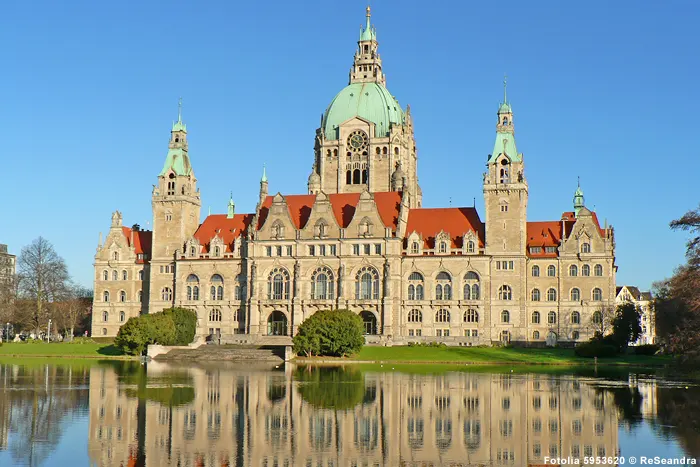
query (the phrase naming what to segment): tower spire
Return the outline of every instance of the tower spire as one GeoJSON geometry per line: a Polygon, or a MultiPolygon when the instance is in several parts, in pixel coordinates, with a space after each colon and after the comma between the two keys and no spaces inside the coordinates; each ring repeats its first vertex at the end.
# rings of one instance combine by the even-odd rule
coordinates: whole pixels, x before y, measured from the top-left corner
{"type": "Polygon", "coordinates": [[[504,87],[504,94],[503,103],[506,104],[507,104],[507,76],[508,75],[504,74],[504,79],[503,83],[504,87]]]}
{"type": "Polygon", "coordinates": [[[580,186],[580,177],[577,177],[577,190],[576,190],[573,198],[574,210],[576,217],[578,216],[579,212],[584,206],[584,195],[582,190],[580,186]]]}
{"type": "Polygon", "coordinates": [[[267,183],[268,180],[266,174],[266,167],[264,163],[263,166],[263,173],[261,179],[261,183],[267,183]]]}
{"type": "Polygon", "coordinates": [[[178,123],[182,123],[182,97],[180,97],[178,103],[178,123]]]}
{"type": "Polygon", "coordinates": [[[366,21],[364,27],[360,26],[360,36],[358,42],[358,49],[355,54],[353,66],[350,73],[350,84],[357,83],[376,83],[385,85],[385,78],[382,69],[382,63],[377,51],[378,45],[376,35],[376,30],[371,23],[371,9],[369,5],[366,8],[366,21]]]}
{"type": "Polygon", "coordinates": [[[231,220],[234,216],[235,212],[235,204],[232,197],[232,193],[231,191],[230,198],[228,203],[227,218],[231,220]]]}

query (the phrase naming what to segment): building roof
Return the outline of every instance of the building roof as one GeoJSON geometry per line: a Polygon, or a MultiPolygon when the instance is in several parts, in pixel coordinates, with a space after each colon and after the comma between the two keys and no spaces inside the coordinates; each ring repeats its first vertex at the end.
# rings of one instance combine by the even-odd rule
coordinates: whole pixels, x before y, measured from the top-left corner
{"type": "Polygon", "coordinates": [[[653,299],[651,292],[643,292],[638,289],[638,287],[634,286],[626,285],[621,286],[616,286],[616,296],[619,296],[623,288],[625,287],[635,301],[649,301],[653,299]]]}
{"type": "Polygon", "coordinates": [[[170,148],[169,150],[162,170],[159,176],[165,176],[172,170],[177,176],[186,176],[192,174],[192,169],[187,151],[182,148],[170,148]]]}
{"type": "MultiPolygon", "coordinates": [[[[152,244],[152,231],[140,230],[133,231],[134,235],[133,235],[135,255],[144,254],[150,257],[152,244]]],[[[132,228],[122,226],[122,231],[126,239],[128,246],[131,248],[132,228]]],[[[137,262],[143,262],[143,259],[139,260],[137,258],[137,262]]]]}
{"type": "Polygon", "coordinates": [[[451,240],[451,248],[462,248],[464,234],[471,231],[477,235],[480,247],[484,247],[484,227],[475,208],[471,207],[456,207],[454,208],[418,208],[410,209],[407,224],[406,237],[415,232],[422,236],[424,243],[424,248],[429,249],[435,248],[435,236],[442,231],[450,234],[451,240]]]}
{"type": "MultiPolygon", "coordinates": [[[[559,253],[547,253],[544,247],[557,247],[561,244],[562,238],[562,220],[565,228],[564,237],[567,238],[570,236],[573,226],[577,219],[575,212],[564,212],[559,221],[545,221],[527,222],[527,254],[531,257],[556,257],[559,253]],[[542,251],[534,254],[530,252],[530,247],[542,247],[542,251]]],[[[596,213],[592,212],[592,219],[597,228],[600,235],[604,237],[605,233],[600,226],[596,213]]]]}
{"type": "Polygon", "coordinates": [[[231,219],[225,214],[214,214],[208,216],[195,232],[194,236],[199,242],[205,252],[209,251],[209,245],[212,239],[217,235],[221,238],[226,246],[226,251],[231,253],[231,247],[236,238],[247,232],[248,228],[252,222],[254,214],[235,214],[231,219]]]}
{"type": "Polygon", "coordinates": [[[517,152],[514,133],[503,131],[497,131],[493,151],[488,161],[490,163],[496,160],[496,159],[500,154],[504,154],[509,158],[511,162],[522,162],[522,155],[517,152]]]}
{"type": "Polygon", "coordinates": [[[388,137],[392,124],[403,124],[405,120],[405,115],[399,103],[383,85],[375,82],[353,83],[348,85],[336,95],[323,115],[322,128],[327,139],[336,141],[339,137],[339,126],[346,121],[354,117],[359,117],[375,124],[375,137],[388,137]]]}

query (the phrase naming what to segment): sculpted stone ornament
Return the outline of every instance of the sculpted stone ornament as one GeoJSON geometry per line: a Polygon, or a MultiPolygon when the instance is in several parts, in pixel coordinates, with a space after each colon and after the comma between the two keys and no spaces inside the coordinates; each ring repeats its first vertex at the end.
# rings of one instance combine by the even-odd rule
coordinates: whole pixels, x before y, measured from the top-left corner
{"type": "Polygon", "coordinates": [[[384,265],[384,295],[386,296],[390,296],[390,266],[389,262],[385,262],[384,265]]]}
{"type": "Polygon", "coordinates": [[[256,272],[257,268],[256,264],[253,262],[251,266],[250,290],[250,296],[254,298],[254,285],[256,276],[256,272]]]}
{"type": "Polygon", "coordinates": [[[345,268],[343,264],[341,264],[338,271],[338,296],[340,299],[343,295],[343,286],[344,272],[345,268]]]}
{"type": "Polygon", "coordinates": [[[300,271],[300,266],[299,262],[296,262],[294,266],[294,297],[297,297],[299,294],[300,271]]]}

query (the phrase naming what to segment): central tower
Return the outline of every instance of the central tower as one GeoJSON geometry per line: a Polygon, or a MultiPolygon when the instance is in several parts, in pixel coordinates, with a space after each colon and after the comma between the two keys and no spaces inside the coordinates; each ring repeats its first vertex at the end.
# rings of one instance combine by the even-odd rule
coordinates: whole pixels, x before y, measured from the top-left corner
{"type": "Polygon", "coordinates": [[[422,195],[417,178],[417,157],[410,106],[405,111],[387,89],[375,30],[370,21],[370,8],[367,7],[365,26],[360,28],[360,34],[348,85],[336,95],[322,116],[320,128],[316,130],[314,162],[308,185],[309,193],[355,193],[367,190],[371,192],[408,191],[411,207],[420,207],[422,195]]]}

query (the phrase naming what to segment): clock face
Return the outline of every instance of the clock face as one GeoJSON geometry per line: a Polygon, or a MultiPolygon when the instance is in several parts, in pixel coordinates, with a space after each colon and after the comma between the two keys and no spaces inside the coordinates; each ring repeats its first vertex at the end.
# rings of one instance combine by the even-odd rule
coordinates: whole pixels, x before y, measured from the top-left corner
{"type": "Polygon", "coordinates": [[[348,140],[348,144],[353,151],[358,153],[363,151],[367,149],[368,143],[368,139],[366,134],[360,130],[356,130],[350,134],[348,140]]]}

